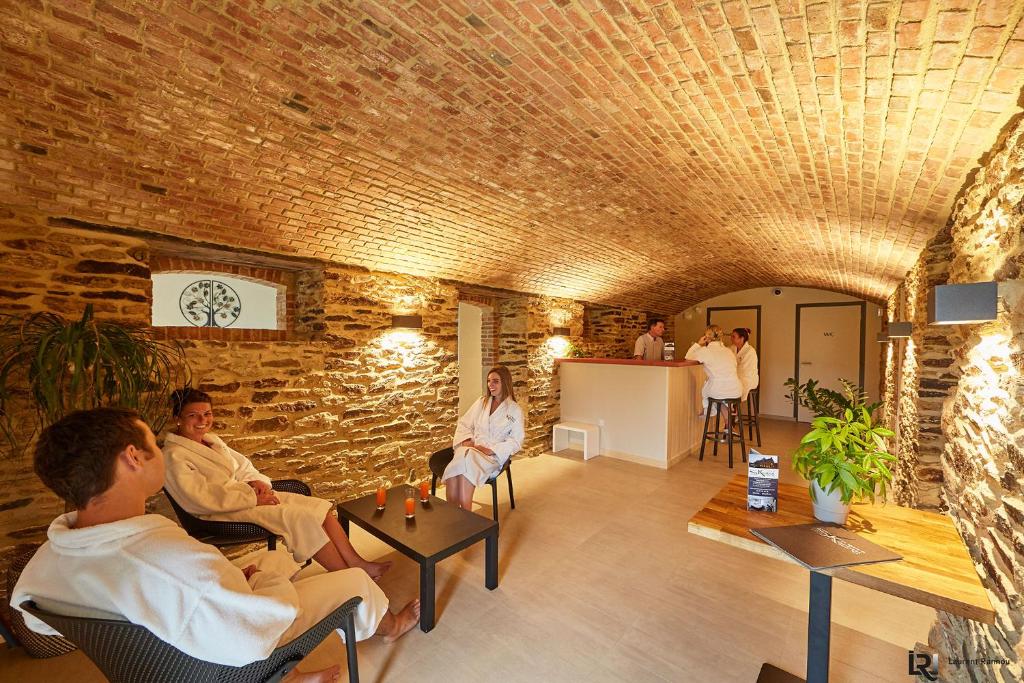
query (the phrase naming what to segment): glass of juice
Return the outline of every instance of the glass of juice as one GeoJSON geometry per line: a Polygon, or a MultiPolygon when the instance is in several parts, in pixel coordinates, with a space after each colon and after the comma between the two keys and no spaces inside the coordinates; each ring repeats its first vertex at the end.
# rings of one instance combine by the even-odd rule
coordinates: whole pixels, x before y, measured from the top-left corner
{"type": "Polygon", "coordinates": [[[429,501],[429,494],[430,486],[428,481],[424,480],[420,485],[420,502],[425,503],[429,501]]]}
{"type": "Polygon", "coordinates": [[[387,489],[383,486],[379,486],[376,492],[376,509],[379,511],[384,510],[385,508],[387,497],[387,489]]]}
{"type": "Polygon", "coordinates": [[[405,515],[407,519],[412,519],[415,515],[415,500],[411,495],[405,499],[405,515]]]}

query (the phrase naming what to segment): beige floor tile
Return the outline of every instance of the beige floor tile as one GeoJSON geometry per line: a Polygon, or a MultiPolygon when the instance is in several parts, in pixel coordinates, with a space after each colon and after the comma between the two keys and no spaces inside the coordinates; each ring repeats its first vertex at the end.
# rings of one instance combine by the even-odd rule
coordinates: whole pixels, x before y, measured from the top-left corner
{"type": "MultiPolygon", "coordinates": [[[[358,644],[362,681],[648,681],[753,682],[764,660],[803,675],[806,643],[807,572],[799,566],[766,558],[686,533],[687,520],[739,469],[729,470],[724,456],[687,459],[667,472],[601,457],[585,462],[577,451],[516,460],[513,465],[517,510],[510,510],[504,476],[498,486],[501,527],[498,590],[484,588],[484,555],[482,543],[440,563],[437,570],[438,625],[429,635],[415,630],[392,646],[375,639],[358,644]]],[[[926,638],[933,610],[836,580],[833,594],[832,682],[904,681],[907,649],[926,638]]],[[[0,651],[0,680],[101,681],[100,673],[79,653],[50,660],[31,660],[19,650],[0,651]]],[[[396,608],[418,595],[418,565],[363,531],[353,527],[352,542],[366,557],[394,560],[394,567],[380,583],[396,608]]],[[[783,482],[803,483],[789,468],[789,454],[806,428],[786,421],[764,420],[762,452],[783,455],[783,482]]],[[[345,660],[341,639],[331,636],[301,666],[309,671],[345,660]]],[[[483,486],[474,497],[479,515],[491,516],[491,488],[483,486]]]]}

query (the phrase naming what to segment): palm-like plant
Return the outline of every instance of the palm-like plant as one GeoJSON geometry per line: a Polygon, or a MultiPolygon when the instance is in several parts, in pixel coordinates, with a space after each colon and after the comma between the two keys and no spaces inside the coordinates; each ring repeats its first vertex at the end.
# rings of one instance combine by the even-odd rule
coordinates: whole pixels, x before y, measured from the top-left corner
{"type": "Polygon", "coordinates": [[[90,303],[79,320],[69,321],[56,313],[42,312],[23,317],[8,315],[0,316],[0,428],[12,454],[24,452],[40,430],[72,411],[102,406],[119,406],[137,410],[154,431],[159,433],[167,419],[167,397],[172,387],[187,382],[189,370],[182,348],[178,343],[155,340],[147,331],[108,321],[96,320],[90,303]]]}
{"type": "MultiPolygon", "coordinates": [[[[848,405],[839,416],[822,415],[812,420],[812,430],[804,436],[793,457],[793,467],[803,478],[816,483],[827,494],[839,489],[843,504],[849,504],[853,498],[868,498],[874,501],[876,494],[885,499],[887,485],[893,478],[887,464],[896,460],[895,456],[887,452],[885,439],[894,436],[894,432],[873,422],[873,414],[878,404],[865,405],[863,395],[846,386],[844,398],[848,405]]],[[[810,493],[814,497],[813,486],[810,493]]]]}

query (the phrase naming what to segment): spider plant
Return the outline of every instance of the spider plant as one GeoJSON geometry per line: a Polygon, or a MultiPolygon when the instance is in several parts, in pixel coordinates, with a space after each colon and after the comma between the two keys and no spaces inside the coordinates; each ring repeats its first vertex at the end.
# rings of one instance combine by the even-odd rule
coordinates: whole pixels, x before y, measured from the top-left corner
{"type": "Polygon", "coordinates": [[[102,406],[118,406],[137,410],[154,432],[159,433],[167,419],[167,396],[174,386],[186,383],[190,374],[182,348],[178,343],[155,340],[146,330],[94,318],[93,306],[88,304],[80,320],[70,321],[55,313],[41,312],[26,316],[0,315],[0,429],[13,456],[25,452],[40,430],[72,411],[102,406]]]}

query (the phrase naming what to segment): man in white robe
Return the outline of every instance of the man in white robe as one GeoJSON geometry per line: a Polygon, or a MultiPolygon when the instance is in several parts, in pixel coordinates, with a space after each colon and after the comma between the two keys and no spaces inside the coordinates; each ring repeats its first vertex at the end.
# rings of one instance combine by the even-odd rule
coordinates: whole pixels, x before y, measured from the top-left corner
{"type": "MultiPolygon", "coordinates": [[[[209,662],[239,666],[266,658],[279,645],[294,639],[354,595],[363,597],[354,621],[357,640],[377,634],[393,641],[415,625],[419,617],[419,601],[413,601],[397,616],[388,611],[388,598],[362,569],[301,571],[287,552],[262,552],[244,559],[245,568],[229,562],[215,547],[195,541],[166,517],[144,513],[147,498],[161,490],[165,463],[152,433],[133,411],[107,408],[75,412],[43,431],[37,445],[34,468],[46,485],[78,509],[57,518],[48,529],[48,540],[28,563],[9,599],[15,608],[28,599],[47,610],[70,615],[121,618],[143,626],[184,653],[209,662]]],[[[35,631],[52,635],[55,631],[26,613],[26,625],[35,631]]],[[[334,668],[313,674],[295,674],[292,680],[323,680],[334,668]]]]}

